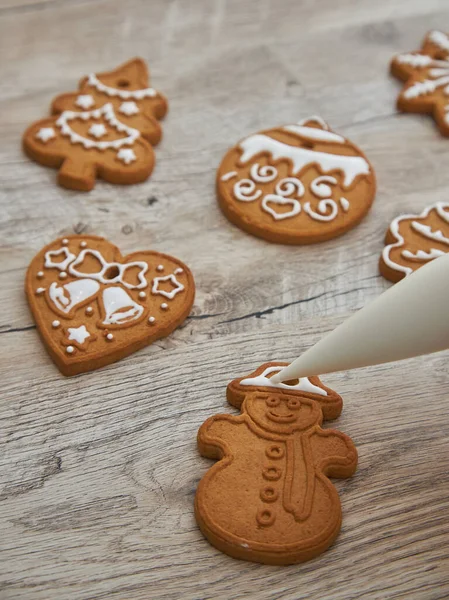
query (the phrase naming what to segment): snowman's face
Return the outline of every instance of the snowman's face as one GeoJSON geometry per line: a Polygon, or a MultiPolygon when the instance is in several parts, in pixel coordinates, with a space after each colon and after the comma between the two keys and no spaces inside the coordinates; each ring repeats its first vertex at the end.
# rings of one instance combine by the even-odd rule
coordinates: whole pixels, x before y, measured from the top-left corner
{"type": "Polygon", "coordinates": [[[242,410],[247,413],[258,426],[267,431],[280,434],[289,434],[297,430],[304,430],[319,422],[320,418],[320,409],[317,403],[312,400],[295,396],[290,396],[280,393],[267,394],[253,393],[246,396],[242,410]]]}

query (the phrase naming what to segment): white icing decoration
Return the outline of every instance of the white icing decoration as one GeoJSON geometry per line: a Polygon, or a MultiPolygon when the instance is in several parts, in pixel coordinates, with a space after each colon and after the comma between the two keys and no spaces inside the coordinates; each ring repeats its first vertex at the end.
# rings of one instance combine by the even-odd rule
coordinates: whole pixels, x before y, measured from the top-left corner
{"type": "Polygon", "coordinates": [[[114,337],[112,333],[108,333],[106,336],[106,338],[108,341],[112,341],[114,338],[114,337]]]}
{"type": "MultiPolygon", "coordinates": [[[[413,229],[429,239],[433,240],[449,245],[449,240],[440,230],[434,231],[432,229],[429,225],[422,224],[416,221],[412,221],[411,226],[413,229]]],[[[449,214],[443,218],[449,219],[449,214]]]]}
{"type": "Polygon", "coordinates": [[[66,348],[66,352],[70,354],[74,352],[75,348],[72,346],[67,346],[66,348]]]}
{"type": "Polygon", "coordinates": [[[44,143],[45,143],[51,139],[55,138],[56,136],[55,130],[51,127],[41,127],[37,133],[36,132],[35,138],[38,139],[44,143]]]}
{"type": "Polygon", "coordinates": [[[342,197],[341,197],[339,201],[340,201],[340,205],[341,205],[344,212],[348,212],[350,205],[349,201],[346,198],[342,197]]]}
{"type": "Polygon", "coordinates": [[[269,387],[294,391],[302,391],[317,394],[324,396],[328,395],[326,391],[320,387],[315,385],[307,378],[303,378],[299,379],[298,383],[294,385],[289,385],[283,382],[279,383],[273,383],[271,379],[267,376],[272,373],[281,371],[286,367],[273,366],[271,367],[267,367],[260,375],[253,377],[244,379],[240,381],[240,385],[246,386],[269,387]]]}
{"type": "Polygon", "coordinates": [[[58,328],[60,325],[60,321],[58,320],[54,320],[52,323],[52,327],[54,328],[58,328]]]}
{"type": "Polygon", "coordinates": [[[315,115],[308,117],[301,120],[297,122],[298,125],[303,126],[307,123],[314,122],[319,125],[320,125],[321,128],[325,130],[329,130],[329,127],[322,117],[315,115]]]}
{"type": "Polygon", "coordinates": [[[69,267],[69,273],[76,277],[87,277],[99,281],[104,284],[120,283],[129,289],[140,289],[147,286],[145,274],[148,269],[148,263],[141,261],[137,261],[123,264],[114,262],[108,263],[98,250],[86,249],[81,251],[77,258],[69,267]],[[83,263],[86,255],[93,255],[100,263],[101,267],[100,271],[96,273],[82,272],[75,268],[83,263]],[[124,278],[126,270],[137,266],[140,270],[138,274],[139,285],[129,284],[124,278]],[[117,269],[118,273],[115,277],[108,279],[105,276],[109,269],[117,269]]]}
{"type": "Polygon", "coordinates": [[[304,211],[314,220],[326,222],[331,221],[337,217],[338,211],[338,207],[336,203],[333,199],[325,199],[318,202],[317,208],[318,212],[314,211],[311,207],[310,202],[304,203],[304,211]],[[327,213],[330,208],[330,211],[327,215],[327,213]]]}
{"type": "Polygon", "coordinates": [[[162,265],[158,265],[156,270],[160,272],[164,270],[164,266],[162,265]]]}
{"type": "Polygon", "coordinates": [[[442,32],[437,30],[434,30],[429,33],[428,38],[429,40],[442,49],[448,52],[449,52],[449,39],[447,35],[442,32]]]}
{"type": "Polygon", "coordinates": [[[42,271],[38,271],[40,272],[37,272],[37,278],[42,278],[44,277],[44,273],[42,271]]]}
{"type": "Polygon", "coordinates": [[[182,268],[176,268],[174,272],[176,276],[176,274],[182,274],[184,272],[182,268]]]}
{"type": "Polygon", "coordinates": [[[70,263],[77,257],[65,247],[60,248],[60,249],[52,251],[46,251],[45,256],[44,268],[56,268],[61,271],[65,271],[70,263]],[[60,262],[53,262],[52,258],[60,255],[62,254],[66,257],[60,262]]]}
{"type": "Polygon", "coordinates": [[[405,90],[403,94],[406,99],[412,99],[422,95],[426,95],[435,91],[439,87],[449,84],[449,76],[441,78],[432,81],[427,79],[422,82],[417,82],[415,83],[405,90]]]}
{"type": "MultiPolygon", "coordinates": [[[[408,65],[419,72],[422,69],[427,69],[426,78],[422,81],[416,81],[404,90],[403,95],[405,99],[412,99],[435,92],[439,88],[444,87],[444,94],[449,95],[448,87],[449,81],[449,59],[436,59],[426,54],[418,53],[414,54],[408,53],[396,55],[395,61],[399,64],[408,65]]],[[[429,34],[428,39],[435,44],[449,53],[449,40],[446,35],[438,31],[433,31],[429,34]]]]}
{"type": "Polygon", "coordinates": [[[284,130],[295,134],[307,139],[319,142],[331,142],[344,143],[346,142],[345,138],[326,129],[322,129],[300,125],[288,125],[283,127],[284,130]]]}
{"type": "Polygon", "coordinates": [[[173,299],[176,294],[184,290],[184,286],[177,280],[174,274],[172,274],[165,276],[161,277],[157,277],[153,279],[152,288],[152,293],[162,295],[169,299],[173,299]],[[159,283],[164,281],[170,281],[175,287],[169,292],[159,289],[159,283]]]}
{"type": "Polygon", "coordinates": [[[255,134],[243,140],[240,144],[243,152],[240,158],[240,163],[246,163],[260,153],[270,153],[274,160],[285,159],[291,160],[293,164],[293,175],[298,174],[301,169],[315,163],[325,172],[339,170],[344,173],[344,186],[349,187],[359,175],[367,175],[371,172],[368,162],[360,156],[349,156],[319,152],[312,150],[289,145],[278,141],[263,134],[255,134]]]}
{"type": "Polygon", "coordinates": [[[138,297],[142,299],[146,298],[146,293],[142,291],[140,293],[139,291],[138,297]]]}
{"type": "Polygon", "coordinates": [[[89,128],[88,133],[98,139],[107,134],[107,130],[103,123],[95,123],[89,128]]]}
{"type": "Polygon", "coordinates": [[[237,171],[232,171],[225,174],[221,177],[221,181],[227,181],[232,178],[239,175],[238,174],[237,171]]]}
{"type": "MultiPolygon", "coordinates": [[[[390,231],[397,241],[384,247],[382,251],[382,258],[385,264],[392,269],[403,273],[407,275],[413,272],[413,268],[394,262],[390,257],[391,251],[403,245],[405,240],[399,232],[400,221],[408,219],[426,218],[432,209],[436,209],[438,215],[444,222],[449,223],[449,213],[444,208],[449,208],[449,204],[439,203],[427,207],[419,216],[409,214],[401,215],[394,219],[390,225],[390,231]]],[[[429,239],[435,240],[444,243],[449,243],[449,239],[445,238],[440,231],[434,232],[427,226],[417,228],[416,225],[423,225],[416,221],[412,221],[412,227],[417,231],[429,239]]]]}
{"type": "Polygon", "coordinates": [[[80,243],[80,247],[83,248],[84,248],[88,245],[87,244],[85,241],[81,241],[80,243]]]}
{"type": "Polygon", "coordinates": [[[128,148],[121,148],[117,154],[117,158],[127,165],[128,165],[136,160],[137,158],[134,151],[132,149],[128,148]]]}
{"type": "Polygon", "coordinates": [[[56,282],[52,283],[49,289],[49,297],[56,308],[62,312],[67,314],[76,306],[94,295],[99,291],[100,287],[98,283],[91,279],[81,279],[59,286],[56,282]]]}
{"type": "Polygon", "coordinates": [[[87,110],[95,105],[95,101],[92,95],[88,94],[82,94],[84,95],[79,95],[75,101],[75,105],[85,110],[87,110]]]}
{"type": "Polygon", "coordinates": [[[116,286],[110,286],[103,289],[102,298],[105,311],[105,317],[103,321],[103,325],[121,325],[137,319],[142,315],[144,308],[133,300],[123,288],[116,286]]]}
{"type": "Polygon", "coordinates": [[[264,183],[270,182],[274,180],[277,176],[278,172],[276,168],[268,165],[260,167],[258,163],[256,163],[251,166],[250,175],[255,182],[264,183]]]}
{"type": "Polygon", "coordinates": [[[64,238],[62,241],[63,246],[64,245],[67,245],[69,241],[68,238],[64,238]]]}
{"type": "Polygon", "coordinates": [[[85,312],[87,315],[91,315],[93,312],[93,308],[89,306],[89,307],[86,308],[85,312]]]}
{"type": "Polygon", "coordinates": [[[168,304],[166,303],[162,303],[161,305],[161,309],[165,310],[168,309],[168,304]]]}
{"type": "Polygon", "coordinates": [[[316,178],[312,181],[310,185],[310,189],[313,194],[319,198],[326,198],[330,197],[332,193],[332,189],[328,184],[336,185],[338,184],[337,180],[333,177],[329,176],[321,176],[316,178]]]}
{"type": "Polygon", "coordinates": [[[252,180],[248,179],[242,179],[235,183],[233,189],[233,194],[237,200],[247,202],[254,201],[262,195],[262,191],[258,190],[254,191],[256,188],[255,184],[252,180]]]}
{"type": "Polygon", "coordinates": [[[295,193],[297,197],[302,197],[305,191],[304,186],[300,180],[294,177],[286,177],[278,182],[276,186],[276,195],[284,197],[288,197],[295,193]]]}
{"type": "Polygon", "coordinates": [[[45,290],[45,288],[41,287],[40,287],[36,289],[36,294],[42,294],[45,290]]]}
{"type": "Polygon", "coordinates": [[[92,148],[103,150],[111,148],[118,149],[124,145],[132,145],[140,135],[139,131],[120,122],[116,117],[111,103],[107,103],[100,108],[92,111],[79,113],[71,111],[64,111],[56,121],[56,125],[60,128],[62,135],[68,136],[72,144],[80,143],[87,149],[92,148]],[[108,124],[118,132],[126,134],[126,137],[107,141],[95,141],[87,138],[73,131],[68,122],[75,119],[87,120],[93,118],[98,119],[103,117],[108,124]]]}
{"type": "Polygon", "coordinates": [[[64,271],[63,271],[59,273],[59,277],[60,279],[64,279],[67,278],[67,273],[64,271]]]}
{"type": "Polygon", "coordinates": [[[68,333],[68,338],[69,340],[73,340],[80,344],[83,344],[88,337],[92,334],[89,333],[84,325],[82,325],[76,328],[69,328],[67,329],[68,333]]]}
{"type": "Polygon", "coordinates": [[[420,260],[424,260],[425,261],[434,259],[444,255],[445,252],[434,248],[430,248],[432,249],[428,252],[419,249],[416,253],[414,253],[408,250],[405,250],[401,253],[404,258],[420,260]]]}
{"type": "Polygon", "coordinates": [[[139,113],[139,109],[134,101],[126,101],[121,104],[118,111],[127,116],[132,116],[139,113]]]}
{"type": "Polygon", "coordinates": [[[281,220],[293,217],[301,212],[301,205],[299,201],[295,199],[285,197],[274,194],[268,194],[264,196],[261,205],[263,210],[268,213],[276,220],[281,220]],[[286,205],[290,204],[292,207],[292,210],[279,213],[274,210],[269,204],[270,203],[281,205],[286,205]]]}
{"type": "Polygon", "coordinates": [[[155,322],[155,318],[154,316],[150,316],[148,320],[150,324],[153,324],[155,322]]]}
{"type": "Polygon", "coordinates": [[[89,74],[87,83],[99,91],[111,97],[118,97],[125,100],[130,99],[140,100],[149,97],[153,97],[157,96],[157,91],[152,88],[146,88],[138,90],[124,90],[111,87],[104,84],[97,78],[95,74],[89,74]]]}

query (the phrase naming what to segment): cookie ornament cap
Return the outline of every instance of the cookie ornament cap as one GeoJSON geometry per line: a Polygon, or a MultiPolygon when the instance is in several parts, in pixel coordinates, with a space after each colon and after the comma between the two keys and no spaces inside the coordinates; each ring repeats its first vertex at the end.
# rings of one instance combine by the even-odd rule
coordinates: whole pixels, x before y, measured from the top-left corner
{"type": "Polygon", "coordinates": [[[379,270],[384,277],[394,282],[399,281],[425,264],[449,252],[449,204],[440,202],[430,206],[423,210],[421,214],[408,214],[402,215],[393,220],[385,236],[385,245],[379,261],[379,270]]]}
{"type": "Polygon", "coordinates": [[[23,137],[23,147],[28,156],[40,164],[59,169],[58,182],[61,186],[82,191],[88,191],[93,188],[97,177],[116,184],[129,184],[141,182],[148,178],[154,168],[154,152],[151,146],[159,142],[162,132],[158,120],[164,116],[167,110],[167,100],[158,92],[149,86],[149,77],[145,63],[137,58],[108,73],[91,74],[81,80],[79,91],[60,95],[54,99],[52,105],[53,116],[34,123],[28,128],[23,137]]]}
{"type": "Polygon", "coordinates": [[[169,334],[184,321],[189,314],[194,300],[194,281],[189,268],[177,259],[158,252],[142,251],[122,256],[118,248],[102,237],[73,235],[54,241],[39,252],[29,266],[26,277],[25,291],[37,328],[50,355],[62,373],[69,376],[96,369],[116,361],[169,334]]]}
{"type": "Polygon", "coordinates": [[[342,234],[359,223],[368,211],[374,199],[376,187],[374,171],[368,160],[358,147],[342,136],[330,130],[326,122],[319,117],[311,117],[297,123],[260,132],[243,139],[225,155],[217,173],[217,193],[220,207],[229,220],[246,231],[273,242],[289,244],[304,244],[324,241],[342,234]]]}
{"type": "Polygon", "coordinates": [[[398,109],[404,112],[427,113],[433,116],[442,134],[449,137],[449,36],[441,31],[433,30],[426,35],[419,51],[397,54],[391,61],[391,71],[394,76],[404,81],[405,84],[398,97],[397,104],[398,109]]]}
{"type": "Polygon", "coordinates": [[[224,414],[211,417],[201,427],[198,433],[198,444],[201,455],[218,461],[200,481],[195,498],[195,515],[201,531],[213,546],[235,558],[269,564],[284,565],[306,561],[319,555],[331,545],[339,533],[342,518],[339,497],[328,477],[349,478],[357,468],[357,452],[349,436],[334,430],[321,428],[323,418],[335,418],[341,411],[341,397],[321,383],[318,377],[274,385],[269,378],[287,363],[265,363],[252,374],[229,383],[227,400],[242,411],[239,416],[224,414]]]}

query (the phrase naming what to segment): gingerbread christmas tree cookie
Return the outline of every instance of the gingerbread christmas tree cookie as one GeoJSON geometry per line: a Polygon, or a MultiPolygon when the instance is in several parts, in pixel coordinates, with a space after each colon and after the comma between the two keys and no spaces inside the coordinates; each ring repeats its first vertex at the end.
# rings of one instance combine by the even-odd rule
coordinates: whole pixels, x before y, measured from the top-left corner
{"type": "Polygon", "coordinates": [[[449,204],[440,202],[426,208],[421,214],[408,214],[402,215],[393,220],[386,234],[385,241],[386,245],[382,252],[379,263],[379,268],[382,275],[393,282],[397,282],[430,261],[449,252],[449,204]]]}
{"type": "Polygon", "coordinates": [[[27,271],[25,288],[29,304],[39,332],[50,355],[64,375],[74,375],[112,363],[169,334],[184,321],[190,312],[194,298],[194,282],[190,270],[179,260],[159,252],[141,251],[123,257],[117,247],[101,237],[74,235],[56,240],[40,251],[32,261],[27,271]]]}
{"type": "Polygon", "coordinates": [[[429,113],[433,116],[442,134],[449,135],[449,38],[447,34],[434,29],[427,34],[419,51],[399,54],[394,57],[391,63],[391,71],[393,75],[406,82],[399,95],[397,102],[398,109],[404,112],[429,113]]]}
{"type": "Polygon", "coordinates": [[[289,244],[304,244],[324,241],[342,234],[357,224],[367,213],[374,199],[376,187],[373,169],[362,151],[344,137],[330,130],[326,122],[317,116],[296,123],[260,132],[243,139],[225,155],[217,173],[217,191],[220,207],[228,219],[245,231],[273,242],[289,244]]]}
{"type": "Polygon", "coordinates": [[[195,513],[200,529],[212,545],[233,557],[262,563],[284,565],[306,561],[325,551],[337,537],[341,526],[341,507],[337,491],[327,477],[348,478],[357,470],[357,452],[349,437],[333,429],[321,429],[322,419],[332,419],[340,414],[342,403],[340,396],[322,384],[317,377],[276,385],[271,383],[270,377],[284,367],[286,363],[266,363],[249,376],[230,382],[227,393],[228,401],[242,411],[239,416],[224,414],[211,417],[201,427],[198,433],[198,446],[202,455],[219,461],[200,480],[195,499],[195,513]]]}
{"type": "Polygon", "coordinates": [[[28,128],[23,137],[24,150],[33,160],[47,166],[59,169],[58,180],[60,185],[76,190],[87,191],[93,188],[97,176],[111,183],[128,184],[144,181],[152,172],[154,165],[154,152],[151,146],[159,143],[162,133],[158,120],[164,116],[167,110],[167,101],[159,92],[149,86],[149,77],[145,63],[137,57],[111,72],[89,75],[81,80],[78,91],[59,95],[52,103],[53,116],[34,123],[28,128]]]}

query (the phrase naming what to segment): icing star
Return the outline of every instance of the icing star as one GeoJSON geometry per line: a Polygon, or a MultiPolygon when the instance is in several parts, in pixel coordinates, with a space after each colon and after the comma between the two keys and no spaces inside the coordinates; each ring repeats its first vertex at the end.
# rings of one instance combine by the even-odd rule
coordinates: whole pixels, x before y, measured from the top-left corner
{"type": "Polygon", "coordinates": [[[175,275],[171,274],[170,275],[161,277],[156,277],[153,279],[152,292],[154,294],[159,294],[164,296],[172,300],[176,294],[184,290],[184,286],[176,279],[175,275]],[[159,290],[159,283],[164,281],[170,281],[174,287],[170,292],[163,290],[159,290]]]}
{"type": "Polygon", "coordinates": [[[86,110],[90,108],[95,105],[95,102],[94,98],[89,94],[85,94],[87,95],[79,95],[76,100],[75,105],[86,110]]]}
{"type": "Polygon", "coordinates": [[[55,137],[56,137],[55,130],[51,127],[44,127],[39,130],[35,136],[38,139],[45,143],[49,140],[55,137]]]}
{"type": "Polygon", "coordinates": [[[126,101],[121,104],[118,111],[128,116],[131,116],[139,113],[139,110],[136,103],[132,101],[126,101]]]}
{"type": "Polygon", "coordinates": [[[129,148],[121,148],[117,154],[117,158],[123,162],[127,165],[136,160],[136,156],[133,150],[129,148]]]}
{"type": "Polygon", "coordinates": [[[107,134],[107,130],[104,124],[99,123],[97,124],[93,124],[88,131],[88,133],[98,139],[107,134]]]}
{"type": "Polygon", "coordinates": [[[83,344],[88,337],[90,337],[90,333],[89,333],[84,325],[82,325],[76,328],[68,328],[67,330],[69,335],[68,338],[69,340],[73,340],[80,344],[83,344]]]}

